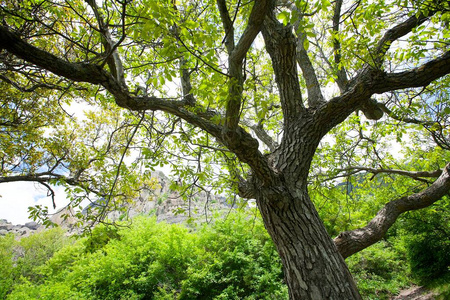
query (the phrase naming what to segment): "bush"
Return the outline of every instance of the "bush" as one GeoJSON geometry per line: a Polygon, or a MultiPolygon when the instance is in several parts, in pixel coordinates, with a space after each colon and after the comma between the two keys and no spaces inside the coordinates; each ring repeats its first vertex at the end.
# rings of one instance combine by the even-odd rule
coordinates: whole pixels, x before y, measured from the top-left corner
{"type": "MultiPolygon", "coordinates": [[[[30,270],[24,273],[35,275],[24,277],[17,281],[8,299],[194,299],[287,299],[287,289],[283,282],[280,262],[274,246],[264,228],[260,219],[242,213],[233,213],[225,220],[217,220],[213,225],[204,225],[195,230],[189,229],[182,225],[171,225],[164,223],[157,223],[155,218],[136,218],[130,228],[123,227],[118,229],[100,225],[90,236],[79,239],[75,243],[67,244],[50,258],[48,256],[32,255],[26,259],[30,261],[37,259],[30,270]],[[36,274],[40,280],[35,280],[36,274]]],[[[29,244],[40,244],[34,239],[29,244]]]]}
{"type": "Polygon", "coordinates": [[[349,257],[346,261],[350,270],[353,275],[363,299],[390,299],[393,295],[397,294],[400,289],[409,285],[408,271],[408,267],[405,262],[406,258],[404,253],[394,245],[391,244],[386,241],[382,241],[371,246],[349,257]]]}
{"type": "Polygon", "coordinates": [[[203,250],[198,262],[190,267],[188,271],[188,277],[183,283],[179,299],[287,299],[287,289],[283,282],[283,277],[280,260],[275,248],[260,219],[241,213],[233,213],[225,220],[218,220],[211,226],[203,226],[199,232],[199,245],[203,250]]]}
{"type": "Polygon", "coordinates": [[[36,285],[28,281],[25,281],[15,287],[14,291],[8,296],[8,300],[38,299],[46,300],[65,299],[77,300],[86,299],[82,294],[78,292],[71,289],[68,285],[64,283],[54,282],[48,285],[36,285]]]}
{"type": "Polygon", "coordinates": [[[42,281],[41,268],[53,254],[59,250],[69,242],[69,238],[65,236],[65,232],[60,228],[55,228],[33,234],[27,237],[24,237],[18,241],[14,240],[14,235],[10,234],[4,237],[0,237],[0,299],[3,299],[22,282],[27,282],[31,285],[42,281]]]}
{"type": "Polygon", "coordinates": [[[404,231],[408,233],[403,237],[406,248],[412,274],[421,284],[425,284],[431,281],[439,278],[449,273],[450,261],[450,241],[448,237],[450,236],[450,215],[448,212],[450,208],[449,200],[445,199],[431,207],[423,210],[407,214],[404,221],[404,231]]]}
{"type": "Polygon", "coordinates": [[[110,240],[115,239],[120,239],[120,235],[118,233],[118,227],[110,225],[98,224],[86,235],[88,237],[84,241],[85,251],[92,253],[104,247],[110,240]]]}
{"type": "Polygon", "coordinates": [[[4,299],[11,290],[13,285],[14,278],[13,269],[13,261],[14,255],[13,250],[15,246],[16,242],[14,239],[14,235],[9,234],[3,237],[0,237],[0,299],[4,299]]]}
{"type": "Polygon", "coordinates": [[[70,239],[65,234],[65,230],[58,227],[56,228],[52,228],[23,238],[18,241],[15,251],[15,265],[14,269],[17,277],[22,276],[33,282],[37,282],[41,279],[40,268],[59,250],[67,244],[70,243],[70,239]]]}

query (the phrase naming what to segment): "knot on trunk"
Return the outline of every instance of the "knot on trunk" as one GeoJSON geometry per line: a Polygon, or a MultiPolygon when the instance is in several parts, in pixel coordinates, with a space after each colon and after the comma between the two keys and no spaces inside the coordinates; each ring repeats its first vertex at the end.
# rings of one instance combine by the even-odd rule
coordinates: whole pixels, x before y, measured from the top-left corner
{"type": "Polygon", "coordinates": [[[383,115],[384,114],[382,110],[378,105],[378,103],[375,99],[371,98],[364,102],[361,106],[361,110],[368,119],[373,120],[379,120],[383,115]]]}

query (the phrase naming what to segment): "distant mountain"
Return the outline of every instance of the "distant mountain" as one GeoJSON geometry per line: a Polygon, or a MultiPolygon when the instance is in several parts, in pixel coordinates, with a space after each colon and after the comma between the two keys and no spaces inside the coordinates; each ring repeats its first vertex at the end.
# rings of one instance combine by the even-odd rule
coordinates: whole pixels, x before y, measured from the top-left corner
{"type": "MultiPolygon", "coordinates": [[[[232,209],[232,205],[228,203],[225,197],[218,195],[208,194],[203,191],[193,195],[189,200],[183,200],[177,192],[169,189],[171,183],[169,178],[160,171],[152,172],[152,176],[158,180],[159,187],[153,190],[144,188],[138,197],[129,203],[125,204],[124,210],[127,211],[127,217],[132,218],[138,215],[152,216],[156,216],[158,221],[165,221],[169,223],[179,223],[184,222],[190,218],[207,221],[211,216],[214,211],[232,209]]],[[[50,217],[52,222],[68,230],[69,233],[77,233],[82,230],[75,225],[79,220],[75,217],[76,213],[65,207],[50,217]]],[[[35,222],[30,222],[24,225],[14,225],[4,220],[0,220],[0,236],[12,232],[18,237],[27,236],[36,231],[43,230],[43,227],[35,222]]],[[[102,199],[90,204],[81,211],[84,216],[93,213],[93,209],[102,205],[102,199]]],[[[115,221],[125,218],[123,211],[112,211],[107,216],[108,220],[115,221]]]]}
{"type": "MultiPolygon", "coordinates": [[[[169,189],[171,183],[168,177],[160,171],[152,172],[152,177],[156,178],[160,187],[153,190],[144,188],[136,199],[130,203],[125,204],[128,218],[132,218],[138,215],[156,216],[158,221],[165,221],[169,223],[180,223],[186,221],[189,217],[198,219],[202,218],[206,219],[213,213],[211,212],[222,209],[231,209],[232,205],[228,203],[225,197],[218,195],[208,194],[203,191],[193,195],[189,201],[183,200],[177,192],[169,189]]],[[[63,208],[49,219],[53,222],[69,229],[73,229],[74,225],[78,220],[74,217],[74,213],[63,208]],[[62,216],[66,214],[70,216],[65,219],[62,216]]],[[[101,199],[96,202],[92,203],[84,208],[81,213],[85,216],[93,212],[93,209],[103,204],[101,199]]],[[[112,211],[107,216],[110,221],[116,221],[123,218],[123,211],[112,211]]]]}

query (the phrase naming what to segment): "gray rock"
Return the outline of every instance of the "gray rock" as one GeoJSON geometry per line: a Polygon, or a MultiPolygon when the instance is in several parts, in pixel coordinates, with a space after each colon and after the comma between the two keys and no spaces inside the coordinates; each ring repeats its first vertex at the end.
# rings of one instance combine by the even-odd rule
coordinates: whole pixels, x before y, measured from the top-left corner
{"type": "Polygon", "coordinates": [[[23,236],[29,236],[31,232],[31,230],[27,227],[22,228],[24,229],[19,230],[20,235],[23,236]]]}
{"type": "Polygon", "coordinates": [[[8,234],[9,231],[4,229],[0,229],[0,236],[4,236],[8,234]]]}
{"type": "Polygon", "coordinates": [[[14,226],[11,224],[0,224],[0,230],[7,230],[7,231],[11,230],[14,226]]]}
{"type": "Polygon", "coordinates": [[[38,229],[40,225],[37,223],[33,221],[31,222],[25,223],[25,227],[26,227],[32,230],[36,230],[38,229]]]}

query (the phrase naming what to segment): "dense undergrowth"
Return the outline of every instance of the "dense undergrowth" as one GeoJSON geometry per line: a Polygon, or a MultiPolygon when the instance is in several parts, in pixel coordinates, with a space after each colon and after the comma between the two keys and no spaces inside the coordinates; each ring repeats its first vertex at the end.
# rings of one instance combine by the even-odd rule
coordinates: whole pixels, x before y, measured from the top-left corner
{"type": "MultiPolygon", "coordinates": [[[[283,281],[281,266],[276,250],[259,217],[252,212],[232,212],[226,219],[217,219],[213,223],[194,226],[174,225],[156,222],[155,218],[138,217],[127,227],[96,226],[89,236],[78,238],[65,236],[63,229],[55,228],[16,241],[12,235],[0,238],[0,299],[208,299],[287,299],[287,289],[283,281]]],[[[446,207],[441,204],[420,212],[408,214],[398,222],[383,241],[347,259],[348,264],[355,278],[364,299],[389,299],[400,290],[413,284],[424,284],[433,288],[441,294],[442,300],[449,296],[448,285],[450,260],[449,225],[442,212],[446,207]]]]}

